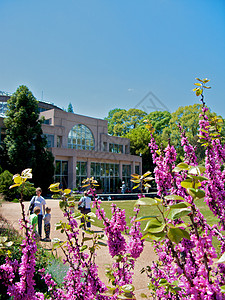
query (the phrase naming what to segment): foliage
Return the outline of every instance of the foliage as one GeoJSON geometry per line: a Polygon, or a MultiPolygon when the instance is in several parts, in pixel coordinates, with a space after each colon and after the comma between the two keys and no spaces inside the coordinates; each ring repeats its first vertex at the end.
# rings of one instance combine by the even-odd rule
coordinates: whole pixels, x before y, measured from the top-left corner
{"type": "Polygon", "coordinates": [[[17,194],[15,190],[10,190],[9,188],[12,182],[13,174],[12,174],[7,170],[4,171],[4,172],[0,174],[0,193],[4,195],[5,200],[13,200],[16,196],[17,194]]]}
{"type": "Polygon", "coordinates": [[[171,118],[171,113],[167,111],[154,111],[147,115],[145,119],[150,121],[150,122],[155,130],[154,132],[156,136],[161,135],[164,129],[165,128],[167,127],[171,118]]]}
{"type": "Polygon", "coordinates": [[[68,106],[67,111],[68,112],[74,113],[73,107],[71,101],[68,106]]]}
{"type": "MultiPolygon", "coordinates": [[[[168,127],[165,127],[162,134],[162,140],[167,141],[169,137],[170,141],[171,139],[171,144],[174,145],[177,153],[177,160],[178,162],[182,161],[184,156],[184,152],[182,147],[180,143],[180,133],[179,124],[185,132],[185,134],[192,146],[196,147],[197,162],[201,163],[204,159],[205,155],[204,150],[198,142],[198,136],[197,136],[199,128],[199,117],[198,117],[201,112],[201,104],[195,104],[183,107],[179,107],[175,112],[171,114],[171,118],[169,122],[168,127]]],[[[216,114],[211,112],[208,110],[206,114],[210,119],[216,116],[216,114]]],[[[223,125],[222,137],[225,132],[225,128],[223,125]]],[[[164,144],[165,146],[165,141],[164,144]]]]}
{"type": "Polygon", "coordinates": [[[111,134],[117,136],[123,136],[127,134],[130,130],[138,127],[142,120],[145,115],[146,117],[146,112],[143,111],[139,109],[136,109],[132,108],[127,111],[124,109],[115,109],[111,111],[110,111],[109,115],[106,119],[108,120],[109,124],[109,134],[111,134]]]}
{"type": "Polygon", "coordinates": [[[117,121],[114,119],[116,118],[112,119],[114,114],[120,111],[121,111],[123,110],[119,108],[115,108],[115,109],[110,110],[107,117],[103,118],[108,121],[108,133],[111,135],[113,135],[113,131],[115,124],[116,126],[117,121]]]}
{"type": "MultiPolygon", "coordinates": [[[[7,170],[4,171],[4,172],[0,174],[0,193],[3,194],[5,200],[10,201],[14,200],[21,191],[21,189],[20,188],[14,189],[9,189],[10,185],[11,186],[13,175],[7,170]]],[[[27,184],[26,187],[23,192],[24,200],[26,201],[30,200],[30,199],[35,192],[35,189],[32,184],[27,184]]]]}
{"type": "Polygon", "coordinates": [[[69,266],[64,264],[61,260],[53,258],[54,259],[52,259],[48,261],[48,265],[46,269],[46,272],[50,274],[55,282],[60,286],[62,285],[64,278],[65,277],[67,272],[68,272],[69,266]]]}
{"type": "Polygon", "coordinates": [[[153,169],[152,161],[148,145],[151,136],[148,130],[144,127],[138,127],[134,129],[133,129],[127,133],[124,137],[129,138],[130,140],[130,153],[133,155],[138,155],[142,156],[142,160],[143,172],[150,170],[152,171],[153,169]]]}
{"type": "Polygon", "coordinates": [[[42,121],[39,120],[38,103],[32,94],[26,86],[20,86],[8,101],[8,109],[6,113],[7,116],[4,121],[6,128],[6,135],[4,142],[10,164],[9,164],[8,168],[13,174],[18,173],[28,167],[33,169],[33,179],[35,186],[41,186],[43,191],[46,192],[47,188],[52,180],[52,177],[54,173],[54,167],[53,165],[54,159],[51,153],[46,150],[46,139],[41,136],[43,135],[41,125],[42,121]]]}

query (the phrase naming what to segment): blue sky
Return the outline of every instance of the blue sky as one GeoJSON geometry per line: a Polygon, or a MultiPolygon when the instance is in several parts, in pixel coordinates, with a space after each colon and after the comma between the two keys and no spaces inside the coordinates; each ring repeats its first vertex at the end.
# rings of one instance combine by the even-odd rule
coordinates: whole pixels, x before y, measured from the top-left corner
{"type": "Polygon", "coordinates": [[[18,86],[22,84],[27,85],[37,99],[42,99],[52,102],[61,107],[67,108],[71,101],[75,113],[101,118],[107,116],[109,110],[115,108],[123,108],[127,109],[135,107],[151,112],[153,106],[166,108],[172,112],[180,106],[191,105],[199,101],[192,91],[195,77],[206,77],[210,79],[211,90],[206,91],[205,99],[207,104],[211,109],[225,118],[225,0],[144,0],[140,1],[128,0],[60,0],[0,0],[0,10],[1,14],[0,23],[1,42],[0,51],[0,91],[14,92],[18,86]]]}

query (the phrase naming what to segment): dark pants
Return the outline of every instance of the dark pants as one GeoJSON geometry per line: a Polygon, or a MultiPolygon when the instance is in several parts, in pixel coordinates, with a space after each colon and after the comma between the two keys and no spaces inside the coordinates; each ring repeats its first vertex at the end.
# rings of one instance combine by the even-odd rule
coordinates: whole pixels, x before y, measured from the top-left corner
{"type": "Polygon", "coordinates": [[[50,223],[46,224],[44,224],[45,238],[50,238],[50,223]]]}
{"type": "Polygon", "coordinates": [[[40,236],[41,239],[42,236],[42,223],[43,215],[39,214],[38,215],[38,232],[40,236]]]}
{"type": "MultiPolygon", "coordinates": [[[[92,211],[90,210],[92,209],[87,209],[85,208],[82,212],[82,214],[87,214],[92,211]]],[[[91,223],[89,222],[87,222],[87,228],[90,228],[91,227],[91,223]]],[[[84,218],[81,218],[81,223],[84,223],[84,218]]],[[[87,218],[90,219],[90,217],[87,218]]]]}

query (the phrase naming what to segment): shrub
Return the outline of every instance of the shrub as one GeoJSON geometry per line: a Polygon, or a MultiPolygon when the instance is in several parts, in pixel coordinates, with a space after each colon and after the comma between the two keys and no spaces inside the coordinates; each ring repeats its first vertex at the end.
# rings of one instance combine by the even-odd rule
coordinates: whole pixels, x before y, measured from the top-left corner
{"type": "Polygon", "coordinates": [[[12,174],[7,170],[4,171],[4,172],[0,174],[0,193],[4,196],[5,200],[11,201],[12,200],[18,195],[18,193],[16,189],[9,189],[10,185],[12,184],[12,180],[13,174],[12,174]]]}
{"type": "MultiPolygon", "coordinates": [[[[18,194],[20,194],[21,190],[21,188],[9,189],[12,183],[13,174],[11,173],[7,170],[4,171],[4,172],[0,174],[0,192],[3,196],[5,200],[10,201],[14,201],[12,200],[18,199],[18,194]]],[[[27,184],[25,189],[23,191],[23,197],[25,201],[27,201],[31,199],[31,198],[35,193],[35,189],[33,185],[31,184],[27,184]]]]}

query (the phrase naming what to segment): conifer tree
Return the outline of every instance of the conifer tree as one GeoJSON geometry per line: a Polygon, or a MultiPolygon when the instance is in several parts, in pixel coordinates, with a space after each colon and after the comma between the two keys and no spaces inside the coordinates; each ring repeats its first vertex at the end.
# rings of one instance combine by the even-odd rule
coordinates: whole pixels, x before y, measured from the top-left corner
{"type": "Polygon", "coordinates": [[[45,192],[52,182],[54,171],[54,166],[53,164],[54,160],[53,156],[46,148],[46,139],[44,138],[41,126],[42,122],[39,118],[38,102],[26,86],[20,86],[8,101],[8,108],[4,122],[6,127],[6,136],[4,141],[10,164],[9,169],[13,174],[18,173],[27,168],[32,168],[33,172],[33,180],[35,187],[40,186],[45,192]]]}

